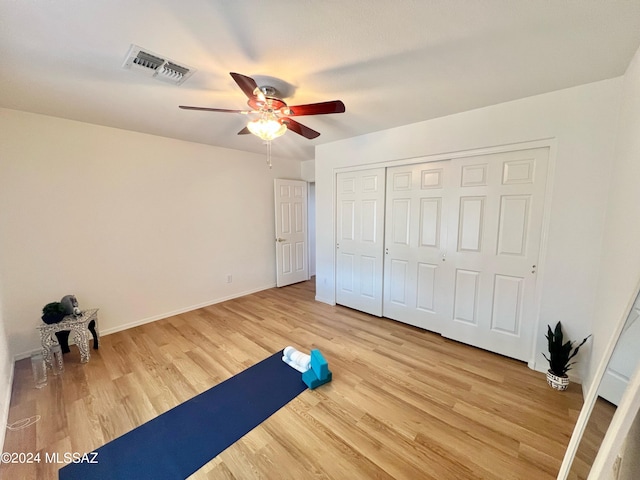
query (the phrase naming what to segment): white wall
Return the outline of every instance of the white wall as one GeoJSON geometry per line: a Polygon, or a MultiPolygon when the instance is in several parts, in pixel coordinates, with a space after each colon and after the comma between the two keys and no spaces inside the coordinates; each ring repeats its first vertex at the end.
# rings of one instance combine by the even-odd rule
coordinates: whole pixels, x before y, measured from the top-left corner
{"type": "MultiPolygon", "coordinates": [[[[605,347],[616,322],[623,316],[623,311],[640,279],[640,50],[638,50],[624,77],[618,136],[610,193],[608,200],[606,222],[600,269],[601,274],[596,299],[594,334],[594,353],[600,353],[605,347]]],[[[594,364],[591,370],[595,370],[598,364],[594,364]]],[[[600,355],[594,355],[594,360],[600,355]]]]}
{"type": "Polygon", "coordinates": [[[274,177],[300,178],[300,162],[275,158],[272,171],[265,166],[264,156],[10,110],[0,108],[0,271],[5,281],[3,294],[4,320],[12,355],[23,355],[40,346],[36,330],[44,304],[74,293],[83,308],[98,307],[100,327],[103,334],[275,285],[273,181],[274,177]],[[227,274],[233,274],[233,283],[226,283],[227,274]]]}
{"type": "MultiPolygon", "coordinates": [[[[546,325],[561,320],[568,336],[573,339],[580,339],[591,333],[609,180],[612,165],[622,79],[618,78],[497,105],[319,146],[316,150],[316,185],[317,211],[317,299],[329,303],[335,302],[334,239],[334,178],[336,169],[359,165],[383,164],[389,161],[472,150],[542,140],[552,146],[552,174],[548,186],[551,190],[550,219],[546,236],[545,257],[541,259],[539,274],[542,282],[540,318],[536,343],[533,352],[534,368],[545,371],[548,367],[540,352],[546,351],[545,339],[546,325]]],[[[580,358],[586,358],[587,347],[580,358]]]]}
{"type": "Polygon", "coordinates": [[[617,479],[614,473],[609,478],[616,480],[638,480],[640,476],[640,411],[636,415],[620,455],[622,459],[620,467],[620,473],[617,479]]]}
{"type": "MultiPolygon", "coordinates": [[[[600,270],[600,278],[596,299],[594,330],[595,338],[591,372],[597,368],[597,361],[606,347],[607,341],[616,321],[625,316],[623,311],[630,298],[635,294],[634,290],[640,280],[640,48],[636,53],[625,74],[622,95],[621,109],[616,152],[608,204],[600,270]]],[[[637,479],[640,471],[640,441],[638,435],[640,431],[640,414],[636,419],[627,439],[627,443],[624,451],[620,479],[637,479]]]]}
{"type": "Polygon", "coordinates": [[[301,162],[300,165],[301,175],[301,179],[310,182],[315,182],[315,160],[307,160],[301,162]]]}

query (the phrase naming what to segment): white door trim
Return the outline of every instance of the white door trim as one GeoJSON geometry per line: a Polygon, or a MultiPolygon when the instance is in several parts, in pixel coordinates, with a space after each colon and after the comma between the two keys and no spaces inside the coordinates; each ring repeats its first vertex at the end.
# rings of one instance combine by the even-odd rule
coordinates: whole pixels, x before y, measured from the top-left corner
{"type": "Polygon", "coordinates": [[[276,286],[280,287],[304,281],[309,279],[308,251],[307,198],[307,182],[299,180],[274,179],[275,240],[276,258],[276,286]]]}

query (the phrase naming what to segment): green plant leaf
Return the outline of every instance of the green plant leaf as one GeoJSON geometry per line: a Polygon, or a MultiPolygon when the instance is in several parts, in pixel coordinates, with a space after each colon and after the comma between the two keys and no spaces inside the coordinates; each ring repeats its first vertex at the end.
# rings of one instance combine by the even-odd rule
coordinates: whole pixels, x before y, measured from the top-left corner
{"type": "Polygon", "coordinates": [[[588,339],[591,335],[585,338],[577,347],[573,348],[575,342],[569,341],[564,342],[561,323],[562,322],[558,321],[553,331],[549,324],[546,337],[548,341],[549,358],[543,353],[544,358],[549,362],[549,368],[555,375],[564,376],[574,363],[569,361],[577,355],[581,346],[585,344],[588,339]]]}

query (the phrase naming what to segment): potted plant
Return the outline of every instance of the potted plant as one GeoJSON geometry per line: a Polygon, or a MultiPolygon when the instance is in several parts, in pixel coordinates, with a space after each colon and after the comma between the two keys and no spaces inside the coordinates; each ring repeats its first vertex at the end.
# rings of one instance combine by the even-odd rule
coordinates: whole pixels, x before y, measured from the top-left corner
{"type": "Polygon", "coordinates": [[[549,358],[543,353],[544,358],[549,362],[549,369],[547,372],[547,381],[550,386],[557,390],[566,390],[569,384],[569,380],[567,372],[575,362],[569,363],[571,359],[577,355],[580,348],[588,339],[591,335],[587,336],[578,346],[574,348],[574,342],[570,341],[564,342],[561,323],[560,320],[556,325],[553,331],[549,325],[546,337],[548,341],[549,358]]]}

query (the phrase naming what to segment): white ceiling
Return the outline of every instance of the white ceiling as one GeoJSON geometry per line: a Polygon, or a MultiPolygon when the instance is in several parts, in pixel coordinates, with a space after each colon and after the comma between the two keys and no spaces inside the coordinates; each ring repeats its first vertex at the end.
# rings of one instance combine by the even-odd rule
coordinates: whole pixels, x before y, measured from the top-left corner
{"type": "Polygon", "coordinates": [[[234,149],[263,153],[265,147],[257,137],[237,134],[248,120],[242,115],[179,110],[179,104],[234,109],[245,109],[247,99],[229,75],[232,70],[258,79],[265,76],[290,89],[289,105],[340,99],[346,104],[346,114],[296,117],[298,121],[322,133],[316,140],[308,140],[291,132],[273,142],[274,156],[313,159],[315,145],[498,103],[622,75],[640,43],[640,1],[634,0],[128,0],[0,0],[0,106],[234,149]],[[131,43],[198,69],[181,87],[168,84],[121,68],[131,43]]]}

